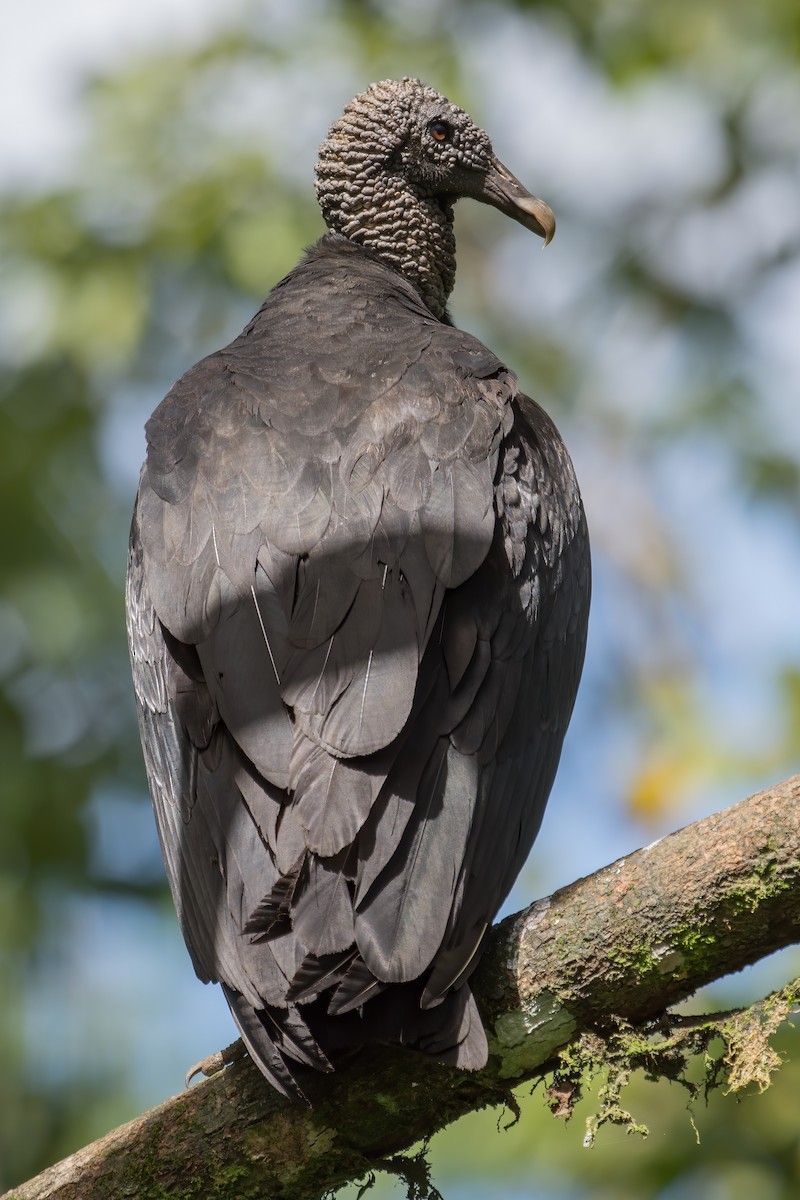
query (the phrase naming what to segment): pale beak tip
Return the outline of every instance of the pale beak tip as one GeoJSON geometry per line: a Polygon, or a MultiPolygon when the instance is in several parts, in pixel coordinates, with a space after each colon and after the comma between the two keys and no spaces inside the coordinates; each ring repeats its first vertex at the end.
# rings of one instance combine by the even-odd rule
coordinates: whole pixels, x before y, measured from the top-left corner
{"type": "Polygon", "coordinates": [[[547,247],[552,241],[556,232],[556,222],[555,215],[549,207],[542,202],[541,208],[538,214],[541,227],[544,231],[543,236],[543,249],[547,247]]]}
{"type": "Polygon", "coordinates": [[[543,238],[543,246],[546,247],[553,239],[556,229],[556,220],[554,214],[548,205],[537,197],[531,196],[526,196],[516,201],[516,207],[523,214],[522,223],[543,238]]]}

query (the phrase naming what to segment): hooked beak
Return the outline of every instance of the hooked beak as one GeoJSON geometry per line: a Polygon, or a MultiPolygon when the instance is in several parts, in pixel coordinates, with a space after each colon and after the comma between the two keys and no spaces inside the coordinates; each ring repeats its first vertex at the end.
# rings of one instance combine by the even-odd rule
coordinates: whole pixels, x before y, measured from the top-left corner
{"type": "Polygon", "coordinates": [[[494,158],[489,172],[483,177],[482,186],[475,198],[498,209],[544,239],[545,246],[551,241],[555,233],[556,225],[555,216],[547,204],[527,191],[524,187],[498,159],[494,158]]]}

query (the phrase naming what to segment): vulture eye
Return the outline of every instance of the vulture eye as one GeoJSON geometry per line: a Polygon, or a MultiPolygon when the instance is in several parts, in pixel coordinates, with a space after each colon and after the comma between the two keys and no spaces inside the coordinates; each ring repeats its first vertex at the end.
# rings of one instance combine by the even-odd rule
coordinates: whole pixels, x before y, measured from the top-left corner
{"type": "Polygon", "coordinates": [[[428,127],[429,131],[434,140],[440,143],[448,141],[451,137],[452,131],[449,125],[444,120],[433,120],[428,127]]]}

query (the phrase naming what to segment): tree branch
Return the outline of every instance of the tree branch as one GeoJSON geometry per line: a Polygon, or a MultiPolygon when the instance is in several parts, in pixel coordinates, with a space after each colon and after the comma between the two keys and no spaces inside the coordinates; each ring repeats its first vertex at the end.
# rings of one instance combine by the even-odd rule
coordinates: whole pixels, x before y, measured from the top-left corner
{"type": "Polygon", "coordinates": [[[701,986],[800,939],[800,779],[798,775],[729,809],[687,827],[575,883],[499,924],[474,982],[490,1041],[490,1063],[484,1071],[466,1075],[415,1053],[381,1047],[363,1053],[332,1076],[303,1076],[311,1108],[292,1107],[273,1092],[247,1060],[160,1105],[5,1195],[9,1200],[98,1200],[129,1195],[141,1200],[180,1200],[201,1195],[311,1199],[365,1173],[373,1164],[429,1136],[467,1111],[505,1101],[510,1086],[553,1068],[556,1051],[579,1038],[650,1021],[701,986]]]}

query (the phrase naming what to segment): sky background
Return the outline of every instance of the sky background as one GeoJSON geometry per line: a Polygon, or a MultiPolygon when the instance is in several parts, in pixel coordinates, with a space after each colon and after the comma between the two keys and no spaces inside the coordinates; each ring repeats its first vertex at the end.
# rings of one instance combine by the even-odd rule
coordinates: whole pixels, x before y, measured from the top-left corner
{"type": "MultiPolygon", "coordinates": [[[[526,321],[554,340],[570,329],[575,359],[573,407],[558,420],[577,466],[595,548],[595,594],[586,675],[550,807],[532,859],[505,907],[508,912],[684,823],[729,804],[776,779],[777,759],[762,750],[781,738],[783,697],[774,682],[784,663],[800,664],[800,558],[792,515],[755,502],[737,478],[737,463],[710,426],[702,436],[662,438],[653,434],[674,421],[673,402],[699,367],[693,341],[624,294],[607,293],[609,267],[634,236],[660,276],[701,302],[727,303],[738,337],[738,369],[758,394],[773,443],[800,460],[800,259],[787,253],[799,240],[800,81],[790,70],[761,80],[747,117],[751,145],[777,147],[781,153],[712,207],[697,204],[729,167],[714,98],[725,74],[712,62],[707,80],[646,76],[622,93],[590,65],[563,29],[511,17],[498,24],[484,7],[452,32],[497,153],[535,192],[558,199],[559,235],[544,255],[520,229],[502,227],[491,211],[459,210],[456,231],[464,230],[467,275],[452,301],[456,321],[491,342],[497,325],[518,338],[526,321]],[[710,761],[683,781],[680,804],[643,813],[628,801],[646,736],[628,705],[618,716],[606,711],[604,685],[620,661],[668,673],[685,662],[698,671],[697,692],[708,719],[700,730],[710,761]],[[677,577],[682,587],[660,603],[640,601],[677,577]],[[483,312],[471,301],[477,283],[487,304],[483,312]],[[760,271],[786,251],[786,265],[760,271]]],[[[26,1014],[30,1053],[41,1076],[68,1080],[92,1054],[128,1076],[143,1108],[180,1089],[186,1066],[232,1039],[232,1024],[220,992],[196,982],[175,922],[128,900],[57,893],[51,901],[65,907],[70,936],[55,930],[26,1014]],[[83,1013],[86,995],[106,1000],[83,1013]]],[[[45,190],[81,171],[88,127],[83,80],[165,47],[199,46],[243,7],[214,0],[137,0],[137,4],[75,0],[70,4],[13,4],[4,15],[0,71],[0,179],[3,189],[45,190]]],[[[246,9],[293,57],[268,79],[257,65],[239,67],[208,94],[203,126],[225,138],[281,147],[286,174],[311,186],[316,147],[344,102],[368,82],[356,50],[336,43],[330,62],[320,70],[319,47],[329,35],[324,4],[307,1],[292,7],[268,3],[246,9]]],[[[97,866],[112,877],[161,871],[150,809],[122,788],[105,787],[90,804],[87,817],[97,866]]],[[[144,449],[143,423],[171,380],[110,391],[99,433],[104,469],[115,491],[132,502],[144,449]]],[[[46,325],[35,280],[0,309],[6,347],[33,355],[46,325]]],[[[753,998],[786,978],[793,951],[732,980],[724,996],[729,1004],[753,998]]],[[[52,750],[52,737],[71,737],[68,713],[60,725],[30,718],[30,753],[52,750]]],[[[397,7],[398,21],[418,31],[444,6],[406,1],[397,7]]],[[[236,310],[222,336],[207,351],[236,334],[250,313],[236,310]]],[[[691,711],[673,736],[693,753],[691,711]]],[[[758,78],[758,62],[743,64],[758,78]]]]}

